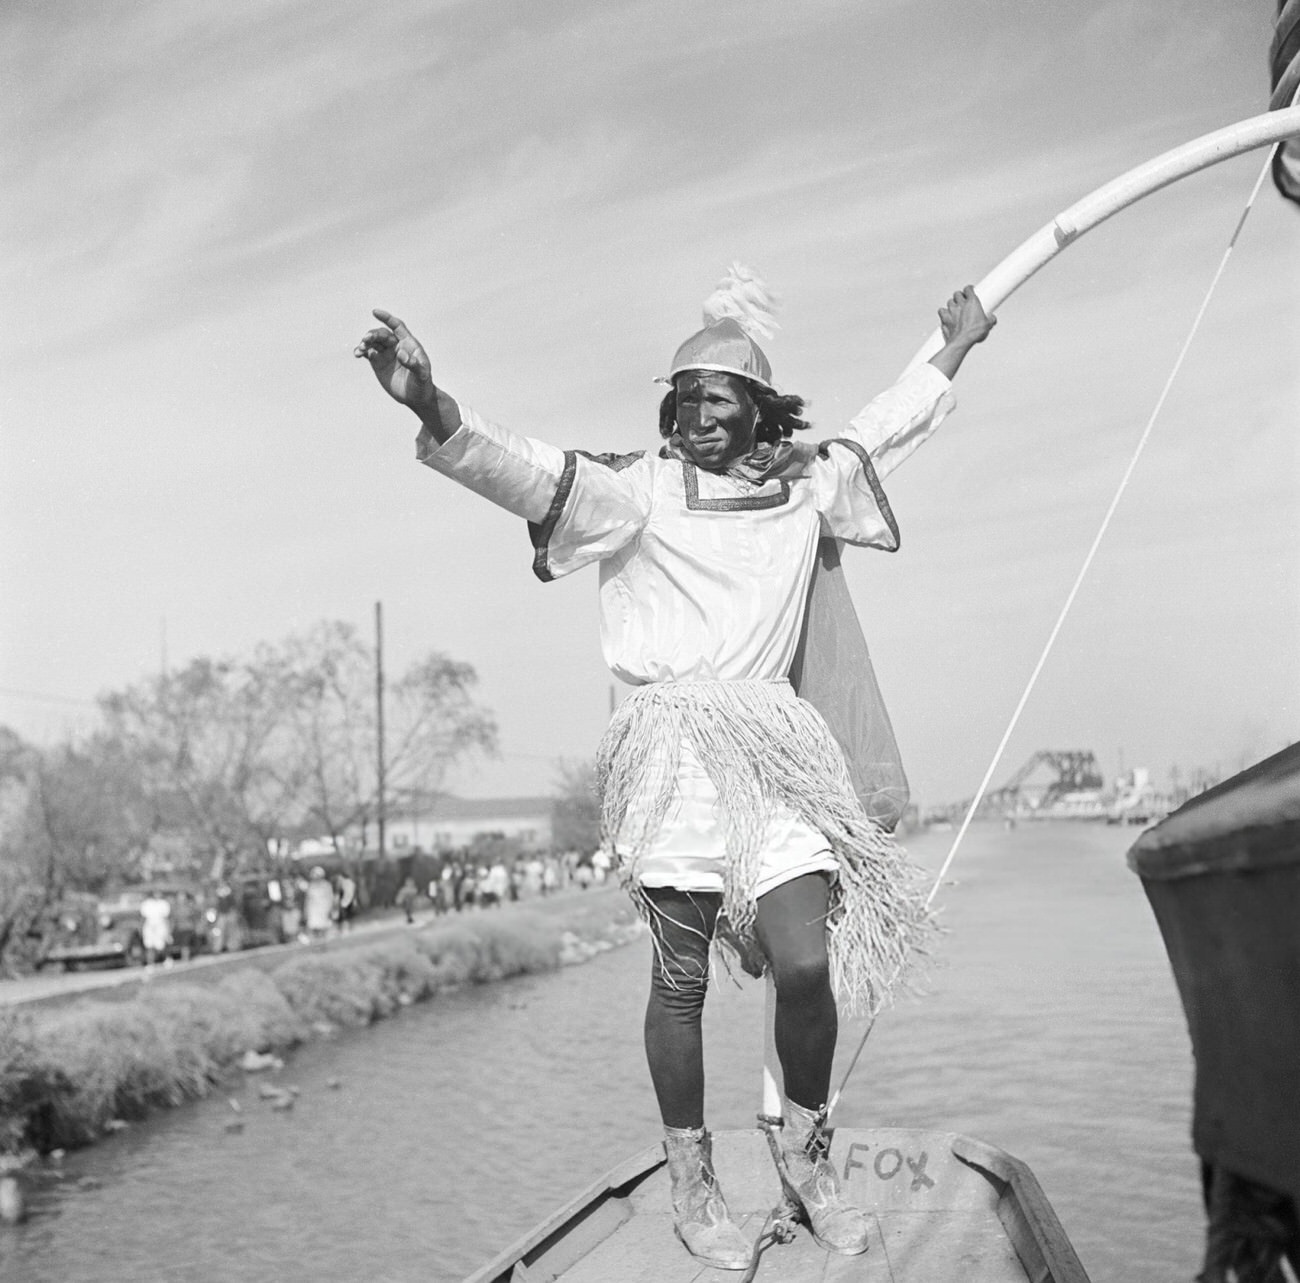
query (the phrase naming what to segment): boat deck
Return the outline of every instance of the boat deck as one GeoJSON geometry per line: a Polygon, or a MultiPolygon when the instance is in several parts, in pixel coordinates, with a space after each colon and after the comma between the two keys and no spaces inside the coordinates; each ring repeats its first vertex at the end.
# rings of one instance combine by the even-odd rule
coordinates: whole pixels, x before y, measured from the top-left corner
{"type": "MultiPolygon", "coordinates": [[[[1087,1277],[1044,1195],[1026,1166],[998,1149],[959,1135],[921,1130],[840,1128],[836,1131],[831,1153],[850,1200],[870,1214],[874,1227],[869,1251],[857,1257],[841,1257],[819,1248],[802,1226],[791,1243],[773,1245],[763,1253],[755,1279],[784,1283],[945,1283],[1087,1283],[1087,1277]]],[[[703,1266],[685,1251],[673,1232],[668,1177],[662,1148],[658,1144],[620,1166],[477,1273],[466,1283],[713,1283],[736,1282],[743,1274],[703,1266]]],[[[765,1136],[757,1129],[714,1134],[714,1162],[733,1217],[753,1241],[781,1196],[765,1136]]]]}

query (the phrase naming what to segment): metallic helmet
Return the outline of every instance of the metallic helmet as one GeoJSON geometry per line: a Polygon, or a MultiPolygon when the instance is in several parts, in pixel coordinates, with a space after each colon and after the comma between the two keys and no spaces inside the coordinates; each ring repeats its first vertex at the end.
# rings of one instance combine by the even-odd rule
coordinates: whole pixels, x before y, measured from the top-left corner
{"type": "Polygon", "coordinates": [[[690,370],[708,370],[738,375],[768,388],[772,387],[770,362],[760,347],[733,317],[724,317],[705,326],[679,346],[672,360],[671,370],[664,381],[669,382],[678,374],[690,370]]]}
{"type": "Polygon", "coordinates": [[[754,271],[740,263],[734,263],[704,305],[704,326],[678,347],[672,361],[670,372],[661,382],[670,382],[677,374],[690,370],[716,371],[740,376],[772,389],[770,362],[754,337],[772,338],[776,326],[774,311],[777,301],[754,271]]]}

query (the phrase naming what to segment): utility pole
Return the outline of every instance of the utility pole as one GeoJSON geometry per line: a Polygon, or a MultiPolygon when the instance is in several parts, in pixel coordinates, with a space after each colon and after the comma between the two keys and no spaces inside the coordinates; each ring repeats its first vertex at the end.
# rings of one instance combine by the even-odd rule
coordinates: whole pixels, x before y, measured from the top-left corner
{"type": "Polygon", "coordinates": [[[386,855],[386,787],[384,703],[385,685],[383,663],[383,629],[382,602],[375,603],[376,655],[377,745],[377,767],[378,785],[377,808],[379,859],[384,859],[386,855]]]}

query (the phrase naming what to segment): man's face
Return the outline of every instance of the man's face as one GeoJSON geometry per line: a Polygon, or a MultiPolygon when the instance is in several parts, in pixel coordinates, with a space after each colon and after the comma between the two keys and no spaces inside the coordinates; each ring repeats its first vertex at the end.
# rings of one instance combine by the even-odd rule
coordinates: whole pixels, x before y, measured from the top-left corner
{"type": "Polygon", "coordinates": [[[696,465],[707,470],[721,470],[750,453],[754,447],[758,411],[749,396],[743,379],[729,374],[706,371],[686,371],[674,380],[677,430],[686,453],[696,465]]]}

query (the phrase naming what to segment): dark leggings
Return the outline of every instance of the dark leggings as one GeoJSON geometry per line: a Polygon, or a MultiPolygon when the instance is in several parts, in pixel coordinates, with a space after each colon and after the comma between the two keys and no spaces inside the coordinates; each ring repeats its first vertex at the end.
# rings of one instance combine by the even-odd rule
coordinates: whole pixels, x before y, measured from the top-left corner
{"type": "MultiPolygon", "coordinates": [[[[758,899],[757,936],[769,963],[776,986],[775,1041],[787,1098],[806,1108],[817,1109],[826,1103],[838,1028],[837,1011],[830,983],[825,924],[829,890],[825,874],[807,874],[784,884],[758,899]]],[[[708,982],[709,950],[717,922],[722,895],[648,887],[655,944],[644,1036],[648,1062],[664,1125],[676,1128],[703,1126],[704,1080],[701,1015],[708,982]]]]}

